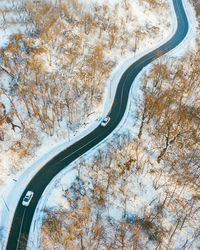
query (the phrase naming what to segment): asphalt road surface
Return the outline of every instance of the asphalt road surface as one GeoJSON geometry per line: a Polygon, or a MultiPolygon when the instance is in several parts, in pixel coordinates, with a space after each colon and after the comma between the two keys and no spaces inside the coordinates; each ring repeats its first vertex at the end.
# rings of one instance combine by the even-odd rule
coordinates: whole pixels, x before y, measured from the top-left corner
{"type": "Polygon", "coordinates": [[[61,152],[47,163],[32,179],[28,184],[18,203],[14,216],[6,248],[7,250],[26,249],[28,235],[35,210],[39,200],[43,192],[46,187],[57,173],[70,164],[70,163],[100,142],[114,130],[121,120],[124,114],[127,105],[130,88],[136,76],[144,67],[162,54],[166,53],[178,45],[185,37],[188,31],[188,23],[181,0],[173,0],[175,10],[177,15],[178,27],[173,37],[163,45],[141,58],[130,66],[124,73],[121,78],[117,89],[115,98],[109,114],[111,119],[106,127],[99,126],[86,136],[65,150],[61,152]],[[22,206],[22,200],[28,189],[34,191],[34,196],[29,207],[22,206]]]}

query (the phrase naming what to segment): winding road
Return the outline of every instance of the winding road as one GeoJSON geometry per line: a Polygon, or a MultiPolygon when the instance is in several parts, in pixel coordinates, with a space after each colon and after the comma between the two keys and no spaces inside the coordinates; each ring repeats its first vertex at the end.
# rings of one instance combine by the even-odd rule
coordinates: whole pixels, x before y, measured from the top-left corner
{"type": "Polygon", "coordinates": [[[65,150],[61,152],[48,162],[32,179],[28,184],[18,203],[13,219],[6,248],[7,250],[26,249],[27,241],[31,224],[36,207],[43,192],[46,187],[54,177],[60,171],[81,155],[99,143],[115,129],[121,120],[125,112],[127,106],[130,88],[135,78],[141,70],[155,59],[159,57],[159,55],[164,54],[168,52],[179,44],[185,37],[188,31],[188,21],[183,6],[182,0],[173,0],[174,7],[177,18],[177,29],[172,38],[160,47],[142,57],[134,63],[125,71],[120,80],[112,106],[109,113],[111,120],[105,128],[100,126],[65,150]],[[22,206],[22,200],[27,190],[34,190],[34,196],[29,207],[22,206]]]}

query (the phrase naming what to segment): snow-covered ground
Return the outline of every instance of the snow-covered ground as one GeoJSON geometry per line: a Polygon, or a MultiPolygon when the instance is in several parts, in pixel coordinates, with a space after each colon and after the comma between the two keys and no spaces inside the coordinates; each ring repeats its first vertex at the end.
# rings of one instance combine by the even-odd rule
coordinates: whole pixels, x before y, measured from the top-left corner
{"type": "MultiPolygon", "coordinates": [[[[67,208],[66,199],[62,195],[64,190],[70,187],[70,186],[78,175],[76,167],[79,160],[74,162],[54,178],[43,194],[36,211],[33,221],[31,229],[31,237],[29,243],[29,248],[40,247],[40,233],[42,222],[44,215],[43,210],[46,208],[54,209],[59,207],[63,207],[67,208]]],[[[127,108],[126,113],[123,119],[116,130],[103,142],[99,143],[102,145],[98,145],[94,148],[103,148],[108,141],[114,136],[112,135],[129,131],[130,124],[134,124],[134,113],[135,105],[134,101],[138,95],[140,80],[146,71],[152,67],[149,64],[137,77],[134,82],[133,86],[130,93],[129,104],[127,108]]],[[[190,25],[188,35],[181,44],[170,52],[168,54],[169,57],[176,57],[177,59],[185,54],[188,49],[192,50],[195,46],[195,42],[197,23],[195,18],[195,14],[193,10],[186,0],[184,1],[184,5],[189,21],[190,25]]],[[[115,71],[111,79],[111,81],[115,82],[115,86],[117,86],[118,81],[122,73],[126,68],[141,56],[149,51],[148,49],[142,53],[137,55],[135,57],[131,58],[125,62],[119,67],[115,71]]],[[[145,197],[139,197],[140,203],[147,203],[154,199],[153,192],[154,189],[151,182],[145,184],[147,191],[145,197]]],[[[109,110],[110,105],[115,92],[115,88],[110,89],[108,86],[107,91],[106,105],[104,105],[105,113],[109,110]]],[[[89,159],[94,155],[95,151],[96,150],[92,149],[83,156],[89,159]]],[[[173,33],[176,27],[176,22],[173,11],[172,14],[174,24],[172,33],[162,42],[166,41],[173,33]]],[[[138,213],[139,215],[140,207],[138,202],[138,213]]],[[[148,180],[147,175],[143,179],[148,180]]],[[[140,190],[135,191],[139,193],[140,193],[140,190]]],[[[144,184],[144,180],[140,182],[144,184]]],[[[136,132],[137,135],[137,127],[136,132]]]]}
{"type": "MultiPolygon", "coordinates": [[[[94,115],[88,123],[95,122],[86,129],[83,126],[82,132],[67,141],[59,142],[55,139],[50,141],[45,138],[44,142],[38,151],[33,163],[30,165],[29,161],[24,164],[24,169],[16,174],[2,172],[2,178],[5,182],[1,189],[1,210],[2,218],[1,216],[2,236],[3,240],[2,243],[4,247],[5,245],[8,231],[15,207],[20,196],[24,188],[33,175],[37,172],[40,167],[51,158],[63,149],[86,134],[99,124],[99,116],[94,115]],[[26,178],[26,184],[24,181],[26,178]]],[[[104,104],[104,110],[102,115],[106,114],[107,111],[112,102],[116,87],[119,79],[124,70],[134,61],[144,54],[148,52],[149,49],[152,49],[152,45],[156,46],[169,38],[174,32],[176,27],[176,23],[170,0],[171,16],[174,22],[173,27],[170,34],[163,31],[158,38],[149,42],[148,40],[140,46],[140,51],[143,51],[130,58],[130,55],[126,55],[126,58],[123,58],[113,72],[108,83],[104,104]]],[[[49,198],[51,196],[51,192],[54,192],[58,198],[57,202],[62,204],[61,196],[59,193],[63,186],[57,183],[70,183],[76,175],[76,169],[72,168],[75,163],[71,167],[72,170],[67,169],[58,175],[45,191],[38,207],[36,213],[32,226],[32,231],[34,236],[34,240],[29,242],[39,243],[39,235],[41,223],[41,219],[43,215],[41,211],[45,206],[50,207],[55,206],[49,198]],[[58,188],[54,190],[55,187],[59,187],[58,188]]],[[[177,55],[183,53],[191,46],[191,42],[194,44],[196,22],[195,21],[194,13],[186,1],[184,1],[190,21],[190,30],[187,37],[181,45],[172,52],[177,55]]],[[[132,122],[132,115],[128,112],[134,109],[132,98],[130,98],[126,114],[121,124],[114,133],[117,133],[120,127],[126,130],[132,122]]],[[[138,89],[140,79],[145,70],[144,70],[136,79],[131,92],[130,97],[135,97],[138,89]]],[[[156,21],[155,17],[149,16],[150,19],[156,21]]],[[[36,248],[31,245],[30,249],[36,248]]],[[[144,20],[147,18],[143,16],[144,20]]],[[[141,14],[141,9],[139,13],[141,14]]],[[[1,45],[4,46],[5,43],[1,45]]]]}

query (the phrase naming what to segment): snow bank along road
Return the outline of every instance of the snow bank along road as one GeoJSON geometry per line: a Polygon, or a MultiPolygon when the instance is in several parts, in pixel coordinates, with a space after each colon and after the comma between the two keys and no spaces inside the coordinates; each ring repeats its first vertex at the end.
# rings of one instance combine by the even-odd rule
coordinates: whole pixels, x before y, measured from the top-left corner
{"type": "Polygon", "coordinates": [[[138,73],[148,64],[153,60],[159,57],[159,55],[166,53],[178,45],[185,37],[188,31],[188,21],[183,6],[182,0],[173,0],[174,7],[177,18],[177,29],[173,37],[163,45],[142,57],[130,66],[123,74],[119,82],[114,101],[108,115],[110,116],[111,120],[105,128],[100,126],[95,129],[89,134],[61,152],[47,163],[32,179],[24,191],[18,203],[14,216],[6,248],[8,250],[21,249],[25,249],[27,244],[27,240],[33,216],[38,202],[45,188],[56,174],[81,155],[83,154],[101,141],[113,131],[119,123],[123,116],[126,109],[130,89],[133,82],[138,73]],[[34,196],[29,207],[22,206],[22,200],[27,190],[31,190],[34,192],[34,196]]]}

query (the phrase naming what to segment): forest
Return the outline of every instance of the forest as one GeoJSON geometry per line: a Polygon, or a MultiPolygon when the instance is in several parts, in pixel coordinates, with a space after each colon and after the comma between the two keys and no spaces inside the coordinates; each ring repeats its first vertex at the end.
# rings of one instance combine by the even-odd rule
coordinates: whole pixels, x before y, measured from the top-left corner
{"type": "Polygon", "coordinates": [[[67,189],[63,191],[63,197],[67,202],[66,207],[57,207],[53,210],[45,208],[41,242],[43,249],[59,248],[68,249],[198,249],[200,236],[199,226],[200,222],[199,163],[200,147],[200,119],[199,115],[200,111],[199,95],[200,91],[199,80],[200,53],[199,48],[196,54],[189,54],[175,63],[173,59],[166,58],[158,59],[148,73],[143,79],[141,85],[142,96],[137,101],[137,114],[138,134],[135,138],[130,128],[129,133],[118,135],[106,144],[104,148],[99,150],[91,160],[84,156],[77,164],[78,174],[72,185],[67,189]]]}
{"type": "MultiPolygon", "coordinates": [[[[40,234],[40,245],[42,249],[143,249],[198,249],[200,245],[200,195],[199,191],[200,133],[200,84],[200,39],[195,39],[196,46],[179,58],[160,55],[141,79],[140,92],[134,101],[136,105],[132,125],[128,127],[126,133],[120,131],[95,151],[92,157],[82,156],[76,162],[77,177],[69,188],[62,188],[62,197],[67,205],[53,208],[46,207],[43,212],[42,228],[40,234]]],[[[113,5],[106,3],[102,5],[93,4],[88,8],[84,1],[70,0],[43,1],[39,0],[17,1],[9,0],[2,8],[0,4],[1,24],[0,28],[5,31],[11,25],[21,31],[12,34],[6,44],[0,48],[0,154],[0,168],[3,173],[0,177],[1,185],[7,185],[5,175],[15,177],[24,167],[24,162],[33,161],[37,152],[46,139],[63,140],[70,140],[85,124],[95,121],[90,119],[91,114],[95,113],[95,119],[101,115],[108,81],[113,70],[124,60],[142,51],[147,45],[159,42],[172,29],[168,9],[168,1],[142,0],[137,1],[137,9],[141,8],[147,21],[141,22],[129,0],[123,0],[113,5]],[[154,23],[149,20],[156,16],[158,20],[154,23]]],[[[199,21],[200,7],[198,0],[190,1],[196,9],[197,20],[199,21]]]]}
{"type": "MultiPolygon", "coordinates": [[[[1,151],[5,157],[0,164],[2,172],[15,174],[23,169],[24,161],[32,161],[39,148],[52,137],[52,141],[69,140],[87,123],[92,122],[90,118],[91,114],[96,114],[93,121],[101,115],[107,82],[113,69],[117,66],[122,58],[126,58],[141,50],[145,44],[155,40],[163,34],[163,30],[170,30],[170,21],[166,2],[155,4],[151,0],[147,6],[145,1],[139,3],[140,7],[145,10],[146,18],[151,18],[148,13],[163,13],[154,25],[146,22],[140,22],[129,1],[124,0],[117,4],[109,6],[108,4],[101,5],[93,4],[89,8],[82,2],[76,0],[58,1],[16,1],[10,0],[2,3],[1,14],[1,25],[3,30],[19,29],[19,31],[11,35],[7,44],[0,49],[0,143],[1,151]]],[[[3,184],[5,179],[0,177],[3,184]]]]}

